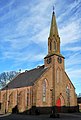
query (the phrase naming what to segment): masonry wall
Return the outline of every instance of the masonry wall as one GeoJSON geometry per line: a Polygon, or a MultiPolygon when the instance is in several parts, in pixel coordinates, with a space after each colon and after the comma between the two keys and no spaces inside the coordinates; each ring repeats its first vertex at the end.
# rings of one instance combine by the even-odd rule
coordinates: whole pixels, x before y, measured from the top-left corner
{"type": "Polygon", "coordinates": [[[1,111],[4,113],[8,112],[12,112],[14,109],[14,112],[23,112],[30,109],[32,106],[32,86],[28,87],[26,87],[14,89],[4,90],[3,89],[0,93],[1,93],[1,97],[0,101],[1,103],[1,111]]]}
{"type": "MultiPolygon", "coordinates": [[[[47,67],[51,67],[51,81],[47,81],[50,82],[52,81],[52,88],[53,86],[52,95],[53,103],[50,103],[54,106],[63,107],[68,107],[66,108],[71,107],[76,107],[77,105],[77,96],[75,92],[75,89],[73,85],[65,71],[64,60],[65,59],[61,56],[60,56],[62,60],[61,64],[59,61],[58,63],[58,55],[52,55],[54,56],[49,56],[51,60],[51,62],[52,63],[48,64],[47,63],[48,56],[46,59],[45,57],[45,66],[47,67]],[[58,104],[58,101],[60,101],[60,104],[58,104]]],[[[48,74],[50,77],[49,71],[48,74]]]]}
{"type": "Polygon", "coordinates": [[[35,84],[36,90],[36,107],[47,107],[52,106],[52,97],[51,93],[52,85],[52,68],[50,68],[44,73],[46,74],[44,74],[37,80],[35,84]],[[46,100],[47,101],[43,102],[43,82],[45,79],[47,84],[46,87],[46,100]]]}

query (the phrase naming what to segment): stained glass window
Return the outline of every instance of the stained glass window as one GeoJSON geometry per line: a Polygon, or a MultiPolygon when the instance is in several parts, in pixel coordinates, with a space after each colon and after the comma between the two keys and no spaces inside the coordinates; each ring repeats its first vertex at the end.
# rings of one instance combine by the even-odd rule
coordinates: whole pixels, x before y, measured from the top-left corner
{"type": "Polygon", "coordinates": [[[43,102],[47,101],[46,100],[46,80],[44,80],[43,83],[43,102]]]}
{"type": "Polygon", "coordinates": [[[67,85],[66,90],[67,99],[67,103],[70,107],[70,90],[68,86],[67,85]]]}

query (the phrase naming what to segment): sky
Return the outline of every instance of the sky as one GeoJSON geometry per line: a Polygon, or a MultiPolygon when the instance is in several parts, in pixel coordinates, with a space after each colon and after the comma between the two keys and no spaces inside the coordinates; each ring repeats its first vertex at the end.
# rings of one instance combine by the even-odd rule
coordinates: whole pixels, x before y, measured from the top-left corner
{"type": "Polygon", "coordinates": [[[65,58],[65,69],[76,89],[77,94],[81,93],[81,0],[0,0],[0,73],[14,70],[18,72],[20,68],[22,71],[34,68],[40,65],[44,64],[44,57],[47,55],[48,51],[48,40],[50,29],[51,20],[52,16],[53,6],[55,7],[55,12],[58,29],[61,42],[61,53],[65,58]]]}

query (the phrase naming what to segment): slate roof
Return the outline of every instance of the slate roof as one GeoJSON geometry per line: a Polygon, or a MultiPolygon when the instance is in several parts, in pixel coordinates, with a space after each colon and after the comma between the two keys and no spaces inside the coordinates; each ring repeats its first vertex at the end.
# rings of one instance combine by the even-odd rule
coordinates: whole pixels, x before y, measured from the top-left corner
{"type": "Polygon", "coordinates": [[[37,79],[45,72],[47,68],[44,67],[44,65],[42,66],[40,66],[34,69],[21,73],[17,76],[9,83],[1,90],[9,89],[20,88],[21,87],[32,86],[37,79]]]}

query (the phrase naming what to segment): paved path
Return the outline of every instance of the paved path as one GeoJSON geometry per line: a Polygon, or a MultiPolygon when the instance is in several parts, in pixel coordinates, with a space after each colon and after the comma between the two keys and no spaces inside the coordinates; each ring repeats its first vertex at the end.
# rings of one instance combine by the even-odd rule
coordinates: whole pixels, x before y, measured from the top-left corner
{"type": "Polygon", "coordinates": [[[60,118],[50,118],[49,115],[38,115],[40,116],[32,115],[26,115],[12,114],[0,115],[0,120],[81,120],[81,113],[70,114],[66,113],[61,113],[60,116],[60,118]]]}

